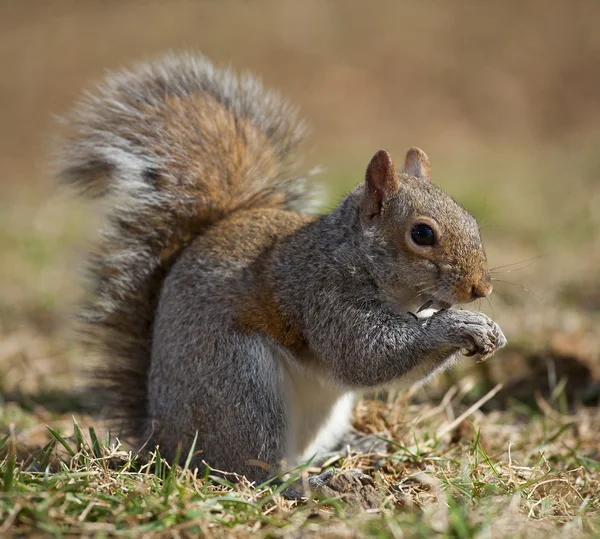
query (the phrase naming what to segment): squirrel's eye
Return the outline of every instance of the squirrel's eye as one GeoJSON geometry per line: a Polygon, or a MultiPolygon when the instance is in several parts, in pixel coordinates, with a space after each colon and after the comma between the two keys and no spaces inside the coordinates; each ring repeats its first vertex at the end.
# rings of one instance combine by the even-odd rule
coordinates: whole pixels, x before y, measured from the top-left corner
{"type": "Polygon", "coordinates": [[[413,227],[411,232],[411,236],[413,240],[417,245],[426,246],[432,246],[435,242],[435,237],[433,229],[429,226],[425,224],[418,224],[413,227]]]}

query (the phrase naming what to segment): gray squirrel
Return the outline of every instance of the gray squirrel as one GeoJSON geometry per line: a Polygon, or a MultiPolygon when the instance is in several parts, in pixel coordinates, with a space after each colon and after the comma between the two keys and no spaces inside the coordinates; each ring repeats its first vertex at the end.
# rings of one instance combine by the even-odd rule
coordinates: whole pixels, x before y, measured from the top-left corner
{"type": "Polygon", "coordinates": [[[358,391],[420,382],[453,365],[461,352],[485,359],[507,343],[499,326],[483,313],[450,308],[491,294],[492,286],[478,224],[467,211],[432,183],[428,156],[418,148],[410,149],[399,172],[387,151],[379,150],[367,166],[365,179],[327,215],[311,215],[311,190],[305,177],[298,174],[296,159],[307,130],[294,110],[276,93],[266,91],[254,77],[218,69],[202,56],[173,54],[108,77],[97,93],[83,99],[67,119],[67,131],[62,149],[60,177],[91,198],[105,199],[108,221],[89,265],[90,288],[82,314],[86,339],[103,357],[95,373],[107,410],[139,447],[158,448],[172,462],[179,446],[184,459],[198,435],[192,467],[209,466],[261,482],[315,453],[332,449],[347,433],[355,395],[358,391]],[[420,303],[430,316],[413,315],[407,306],[420,303]]]}

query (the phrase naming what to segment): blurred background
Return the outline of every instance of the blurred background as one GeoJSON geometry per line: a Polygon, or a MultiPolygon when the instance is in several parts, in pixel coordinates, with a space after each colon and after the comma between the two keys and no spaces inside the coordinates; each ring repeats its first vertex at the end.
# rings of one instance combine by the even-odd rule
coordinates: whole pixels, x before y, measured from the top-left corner
{"type": "Polygon", "coordinates": [[[86,359],[73,343],[69,317],[81,293],[77,276],[82,253],[93,238],[99,221],[89,209],[55,186],[50,169],[50,139],[60,131],[54,116],[66,113],[78,97],[111,70],[173,50],[200,51],[219,64],[256,73],[296,103],[314,128],[305,165],[323,165],[322,179],[328,189],[323,208],[331,207],[345,191],[361,180],[371,155],[386,147],[400,162],[407,147],[418,144],[430,155],[434,180],[461,202],[480,220],[491,268],[497,268],[496,294],[479,308],[493,315],[504,329],[511,346],[484,366],[466,366],[453,377],[485,388],[502,379],[506,398],[528,399],[535,390],[553,392],[559,384],[577,402],[597,403],[599,374],[600,260],[600,5],[597,1],[409,2],[390,1],[350,2],[284,0],[277,2],[128,1],[124,0],[25,2],[0,1],[0,361],[1,424],[16,422],[35,436],[39,422],[85,406],[75,392],[86,359]]]}

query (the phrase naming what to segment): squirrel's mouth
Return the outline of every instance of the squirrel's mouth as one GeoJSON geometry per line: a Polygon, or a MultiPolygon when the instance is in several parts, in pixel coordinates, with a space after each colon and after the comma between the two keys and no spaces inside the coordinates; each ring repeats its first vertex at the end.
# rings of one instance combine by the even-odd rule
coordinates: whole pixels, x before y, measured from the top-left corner
{"type": "Polygon", "coordinates": [[[436,298],[433,298],[428,300],[424,303],[418,308],[417,313],[419,313],[428,309],[440,310],[449,309],[453,305],[445,301],[440,300],[436,298]]]}

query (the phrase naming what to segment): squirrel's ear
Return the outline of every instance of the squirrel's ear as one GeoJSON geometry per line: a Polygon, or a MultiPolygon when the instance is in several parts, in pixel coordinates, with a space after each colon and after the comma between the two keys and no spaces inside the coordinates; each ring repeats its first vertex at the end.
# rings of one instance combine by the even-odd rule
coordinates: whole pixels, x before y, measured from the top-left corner
{"type": "Polygon", "coordinates": [[[431,169],[428,156],[424,151],[417,147],[412,147],[407,151],[403,172],[415,177],[431,179],[431,169]]]}
{"type": "Polygon", "coordinates": [[[365,196],[362,210],[363,216],[368,222],[372,222],[374,218],[380,215],[383,202],[387,197],[397,191],[399,186],[399,181],[394,163],[389,153],[385,150],[379,150],[372,158],[366,170],[365,185],[365,196]]]}

